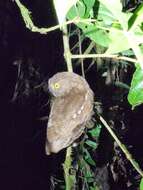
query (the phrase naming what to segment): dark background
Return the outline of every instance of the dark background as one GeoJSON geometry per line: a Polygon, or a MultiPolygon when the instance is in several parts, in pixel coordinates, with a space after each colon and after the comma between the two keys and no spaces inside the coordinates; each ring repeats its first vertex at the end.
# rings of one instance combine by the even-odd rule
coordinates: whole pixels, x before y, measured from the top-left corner
{"type": "MultiPolygon", "coordinates": [[[[18,190],[32,189],[39,190],[50,189],[49,176],[50,178],[51,173],[56,173],[58,169],[58,161],[60,158],[56,159],[56,156],[47,157],[45,154],[46,121],[42,122],[37,119],[40,117],[39,108],[43,98],[44,104],[48,99],[48,93],[43,96],[35,96],[35,92],[31,91],[29,95],[22,96],[26,85],[25,80],[37,81],[37,85],[41,83],[43,79],[48,80],[48,78],[58,71],[64,69],[64,60],[62,55],[63,51],[62,44],[62,37],[59,31],[53,32],[44,36],[37,33],[33,33],[26,29],[18,8],[14,2],[7,0],[0,0],[0,62],[1,66],[0,73],[0,127],[1,131],[0,136],[0,189],[3,190],[13,189],[18,190]],[[23,76],[24,84],[18,77],[18,61],[21,61],[24,73],[24,78],[23,76]],[[15,86],[18,80],[20,81],[20,92],[18,97],[13,101],[15,86]],[[36,69],[38,68],[38,77],[35,73],[29,77],[29,65],[33,64],[36,69]],[[39,73],[43,76],[42,78],[39,73]]],[[[56,19],[52,13],[53,10],[50,1],[25,1],[25,3],[33,13],[32,15],[36,25],[49,26],[56,24],[56,19]]],[[[43,111],[46,115],[49,110],[43,111]]]]}

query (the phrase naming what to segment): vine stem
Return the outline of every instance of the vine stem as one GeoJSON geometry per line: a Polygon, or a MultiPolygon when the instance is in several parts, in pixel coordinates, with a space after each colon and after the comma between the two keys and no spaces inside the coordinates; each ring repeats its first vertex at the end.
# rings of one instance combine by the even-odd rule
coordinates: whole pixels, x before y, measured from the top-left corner
{"type": "MultiPolygon", "coordinates": [[[[68,147],[66,151],[66,155],[65,160],[63,165],[64,173],[65,182],[66,188],[65,190],[72,190],[76,181],[76,177],[75,176],[70,174],[70,170],[72,165],[72,147],[68,147]]],[[[64,56],[66,61],[67,67],[68,72],[73,72],[72,62],[71,58],[70,54],[71,56],[69,41],[68,30],[67,25],[65,25],[61,28],[63,32],[63,38],[64,52],[64,56]]]]}
{"type": "Polygon", "coordinates": [[[132,156],[128,150],[127,149],[125,145],[121,143],[121,142],[110,127],[107,123],[103,118],[102,116],[99,116],[99,118],[101,122],[105,127],[113,138],[124,153],[126,157],[130,162],[132,165],[141,176],[143,177],[143,172],[136,161],[132,158],[132,156]]]}
{"type": "Polygon", "coordinates": [[[63,166],[64,171],[65,185],[65,187],[66,185],[65,190],[72,190],[76,181],[76,177],[72,174],[70,174],[70,171],[72,163],[72,147],[70,147],[72,146],[68,147],[66,151],[66,155],[65,160],[63,166]]]}

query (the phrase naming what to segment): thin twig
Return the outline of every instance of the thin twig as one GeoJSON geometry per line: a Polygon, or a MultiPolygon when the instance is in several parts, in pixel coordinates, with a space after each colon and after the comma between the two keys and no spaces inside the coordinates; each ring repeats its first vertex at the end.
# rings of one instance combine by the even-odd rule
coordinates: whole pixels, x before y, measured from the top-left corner
{"type": "MultiPolygon", "coordinates": [[[[93,48],[94,46],[95,48],[95,42],[91,41],[89,45],[85,51],[83,52],[83,56],[85,54],[86,55],[90,53],[93,48]]],[[[80,60],[79,60],[75,63],[78,64],[80,63],[80,60]]],[[[83,62],[85,58],[82,58],[83,62]]]]}
{"type": "Polygon", "coordinates": [[[143,172],[136,161],[132,158],[132,156],[128,150],[127,149],[125,145],[121,143],[121,142],[110,127],[107,123],[103,118],[102,116],[99,116],[99,118],[101,122],[106,128],[110,134],[114,139],[118,145],[124,153],[127,159],[129,160],[132,165],[141,176],[143,177],[143,172]]]}
{"type": "Polygon", "coordinates": [[[128,57],[115,55],[105,54],[89,54],[75,55],[72,54],[70,55],[72,59],[76,59],[91,58],[100,58],[98,57],[105,58],[110,58],[114,59],[127,61],[135,63],[137,63],[137,59],[130,58],[128,57]]]}
{"type": "MultiPolygon", "coordinates": [[[[82,44],[81,39],[80,30],[78,31],[78,35],[79,49],[79,53],[81,56],[82,52],[82,44]]],[[[81,61],[81,66],[82,76],[85,78],[84,66],[83,59],[79,60],[81,61]]]]}

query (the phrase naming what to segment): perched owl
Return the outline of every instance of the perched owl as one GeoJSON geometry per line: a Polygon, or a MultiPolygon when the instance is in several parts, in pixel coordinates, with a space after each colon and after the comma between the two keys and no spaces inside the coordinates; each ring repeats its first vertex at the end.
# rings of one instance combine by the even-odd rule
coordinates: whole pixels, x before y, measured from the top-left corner
{"type": "Polygon", "coordinates": [[[55,74],[51,79],[50,77],[48,84],[49,90],[53,96],[53,99],[51,105],[51,110],[47,126],[47,134],[46,149],[46,153],[48,156],[51,152],[56,153],[72,144],[76,139],[80,137],[84,130],[86,124],[91,118],[91,116],[93,112],[93,104],[94,98],[93,93],[88,84],[84,78],[74,73],[70,72],[62,72],[55,74]]]}

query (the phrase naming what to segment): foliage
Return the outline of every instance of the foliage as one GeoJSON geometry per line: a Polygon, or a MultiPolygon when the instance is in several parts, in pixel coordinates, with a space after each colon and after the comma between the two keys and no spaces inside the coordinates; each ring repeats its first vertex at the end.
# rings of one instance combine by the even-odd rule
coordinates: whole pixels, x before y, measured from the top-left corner
{"type": "Polygon", "coordinates": [[[140,186],[140,190],[143,190],[143,179],[141,179],[140,186]]]}
{"type": "Polygon", "coordinates": [[[77,3],[78,0],[67,0],[69,1],[65,0],[62,0],[62,4],[61,1],[57,0],[53,0],[55,5],[56,12],[58,17],[59,23],[62,24],[65,20],[66,15],[70,8],[77,3]]]}
{"type": "MultiPolygon", "coordinates": [[[[84,18],[91,18],[91,23],[78,23],[77,26],[82,29],[84,35],[92,40],[96,43],[102,46],[106,47],[106,51],[103,53],[107,54],[124,53],[124,51],[132,49],[134,54],[137,59],[137,63],[136,66],[140,66],[141,71],[143,68],[143,53],[141,50],[141,45],[143,42],[142,18],[143,10],[143,3],[138,7],[134,13],[128,12],[123,12],[122,10],[123,8],[120,0],[114,1],[100,0],[98,1],[78,1],[78,3],[71,8],[66,17],[70,20],[77,17],[84,18]],[[93,23],[92,19],[97,19],[93,23]]],[[[141,98],[142,94],[142,89],[137,87],[137,83],[141,86],[142,80],[142,72],[137,69],[132,80],[132,85],[129,94],[128,99],[130,104],[134,107],[139,104],[143,103],[143,99],[141,98]],[[134,88],[134,93],[133,91],[134,88]]]]}
{"type": "MultiPolygon", "coordinates": [[[[133,13],[128,11],[129,12],[123,12],[122,4],[120,0],[113,1],[101,0],[100,1],[94,0],[80,0],[76,1],[69,1],[68,3],[64,1],[66,7],[66,11],[62,11],[62,17],[60,13],[59,21],[61,19],[63,22],[63,18],[67,15],[67,19],[69,19],[68,23],[63,23],[63,25],[67,24],[74,23],[82,30],[83,34],[86,38],[90,38],[93,41],[98,44],[102,47],[106,47],[104,54],[104,58],[105,56],[109,57],[109,55],[117,54],[118,57],[120,52],[121,56],[124,52],[124,51],[131,50],[134,52],[133,53],[137,60],[133,61],[137,63],[135,66],[139,65],[142,70],[143,68],[143,63],[142,59],[143,55],[142,47],[143,41],[143,27],[142,20],[143,8],[143,4],[140,4],[137,9],[133,13]]],[[[39,28],[34,25],[31,19],[31,15],[27,8],[22,5],[19,0],[15,0],[20,9],[25,22],[27,28],[28,28],[34,32],[39,32],[43,34],[47,34],[46,33],[62,27],[62,25],[57,26],[49,28],[39,28]]],[[[142,103],[142,100],[136,101],[129,90],[129,103],[134,107],[142,103]]],[[[57,8],[60,4],[58,0],[55,1],[55,6],[59,13],[60,8],[57,8]]],[[[138,82],[140,83],[143,81],[139,80],[138,82]]],[[[143,93],[140,89],[139,93],[143,93]]],[[[134,81],[131,82],[134,83],[134,81]]]]}
{"type": "Polygon", "coordinates": [[[133,79],[132,79],[130,91],[128,97],[128,101],[134,106],[136,106],[142,103],[143,101],[143,70],[138,66],[136,69],[136,70],[133,76],[133,79]]]}
{"type": "Polygon", "coordinates": [[[87,132],[86,139],[80,142],[78,150],[79,150],[79,153],[77,157],[78,162],[77,176],[77,180],[79,184],[81,181],[81,186],[78,186],[79,189],[87,189],[92,190],[92,189],[96,190],[100,189],[98,187],[101,185],[96,181],[95,174],[96,163],[95,161],[92,157],[93,151],[94,153],[98,145],[98,141],[101,129],[101,125],[100,124],[96,124],[93,128],[88,130],[87,132]]]}

